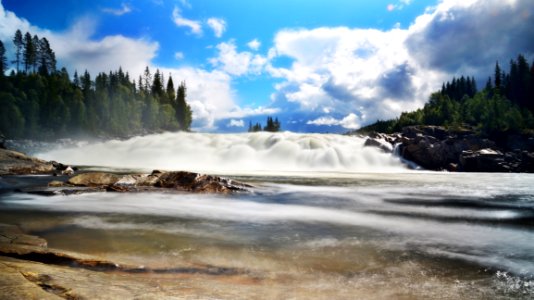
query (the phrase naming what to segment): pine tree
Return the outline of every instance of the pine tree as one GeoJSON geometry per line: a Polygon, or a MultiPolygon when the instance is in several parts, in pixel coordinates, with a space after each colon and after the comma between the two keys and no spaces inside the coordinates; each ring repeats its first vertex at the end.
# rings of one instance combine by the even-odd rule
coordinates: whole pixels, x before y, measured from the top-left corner
{"type": "Polygon", "coordinates": [[[161,102],[163,94],[163,85],[161,75],[159,70],[158,68],[154,76],[151,91],[152,95],[161,102]]]}
{"type": "Polygon", "coordinates": [[[32,66],[35,59],[36,49],[35,50],[35,45],[33,43],[33,38],[29,32],[27,32],[24,36],[23,42],[24,46],[23,51],[23,58],[24,70],[27,74],[29,72],[32,66]]]}
{"type": "Polygon", "coordinates": [[[21,58],[23,51],[23,38],[22,34],[20,30],[17,30],[13,39],[13,42],[15,46],[15,60],[12,62],[16,64],[17,72],[19,72],[19,67],[21,62],[21,58]]]}
{"type": "Polygon", "coordinates": [[[169,100],[174,102],[174,101],[176,98],[176,93],[171,75],[169,73],[169,79],[167,83],[166,91],[167,97],[169,100]]]}
{"type": "Polygon", "coordinates": [[[151,91],[151,85],[152,77],[148,66],[146,66],[144,73],[144,89],[147,93],[151,91]]]}
{"type": "Polygon", "coordinates": [[[192,111],[190,107],[186,101],[187,94],[187,90],[185,82],[181,82],[179,86],[177,91],[177,95],[175,105],[176,119],[179,125],[181,130],[189,131],[192,121],[192,111]]]}
{"type": "Polygon", "coordinates": [[[2,41],[0,39],[0,77],[2,77],[6,74],[4,74],[7,68],[7,60],[5,54],[6,51],[4,45],[2,41]]]}

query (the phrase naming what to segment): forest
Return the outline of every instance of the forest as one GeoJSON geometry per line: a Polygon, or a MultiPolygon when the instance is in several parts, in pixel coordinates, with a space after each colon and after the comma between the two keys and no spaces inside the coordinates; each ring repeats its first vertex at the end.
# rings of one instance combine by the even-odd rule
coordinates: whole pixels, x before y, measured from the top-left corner
{"type": "Polygon", "coordinates": [[[57,69],[55,54],[46,38],[41,38],[28,32],[24,35],[18,29],[13,38],[13,44],[15,51],[13,60],[8,62],[5,45],[0,41],[0,115],[0,133],[11,139],[22,139],[51,140],[64,137],[85,136],[108,137],[123,137],[167,130],[190,130],[192,121],[192,111],[186,100],[187,90],[185,82],[179,82],[177,89],[170,74],[167,81],[158,69],[153,75],[148,66],[137,81],[121,69],[107,73],[99,73],[94,78],[86,71],[79,75],[76,70],[72,78],[65,68],[57,69]],[[13,70],[6,76],[11,62],[13,70]]]}
{"type": "Polygon", "coordinates": [[[521,133],[527,131],[533,132],[534,126],[534,61],[530,66],[524,55],[519,55],[516,60],[510,60],[509,72],[504,72],[497,61],[493,77],[489,77],[483,89],[478,91],[475,79],[467,77],[453,78],[451,82],[444,83],[441,89],[431,95],[429,100],[423,108],[410,112],[403,112],[398,118],[390,120],[380,120],[356,131],[365,134],[372,132],[392,133],[401,131],[403,127],[414,125],[437,125],[449,128],[460,128],[467,127],[475,129],[478,133],[484,136],[492,136],[507,133],[521,133]]]}

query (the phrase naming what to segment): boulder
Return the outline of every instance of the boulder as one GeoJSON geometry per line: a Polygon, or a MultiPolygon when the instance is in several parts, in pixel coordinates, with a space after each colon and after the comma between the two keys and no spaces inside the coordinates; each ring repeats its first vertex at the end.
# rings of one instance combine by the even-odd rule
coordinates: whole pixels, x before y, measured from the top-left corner
{"type": "Polygon", "coordinates": [[[250,186],[245,184],[221,177],[195,173],[191,172],[178,171],[176,172],[170,172],[162,173],[155,184],[156,187],[175,189],[191,192],[208,193],[225,193],[237,191],[244,191],[250,186]]]}
{"type": "Polygon", "coordinates": [[[384,152],[386,153],[390,153],[393,151],[393,147],[390,143],[383,139],[381,139],[369,137],[370,138],[367,138],[364,144],[364,147],[375,147],[380,149],[384,152]]]}
{"type": "Polygon", "coordinates": [[[52,174],[56,169],[52,163],[48,162],[32,157],[31,157],[19,152],[4,149],[0,149],[0,175],[12,175],[35,174],[52,174]]]}
{"type": "Polygon", "coordinates": [[[468,151],[463,151],[460,157],[460,170],[467,172],[508,172],[513,171],[509,164],[505,163],[505,156],[501,152],[491,149],[483,149],[475,151],[467,150],[468,151]]]}
{"type": "Polygon", "coordinates": [[[98,186],[107,186],[112,185],[118,182],[122,177],[118,175],[110,173],[98,172],[93,172],[89,173],[83,173],[75,176],[69,179],[67,183],[72,185],[79,186],[93,187],[98,186]]]}

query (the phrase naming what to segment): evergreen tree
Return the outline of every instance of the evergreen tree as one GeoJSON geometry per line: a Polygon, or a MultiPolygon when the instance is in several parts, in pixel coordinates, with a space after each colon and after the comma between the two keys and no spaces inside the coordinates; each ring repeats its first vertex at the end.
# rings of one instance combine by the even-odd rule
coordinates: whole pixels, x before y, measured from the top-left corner
{"type": "Polygon", "coordinates": [[[152,85],[151,90],[152,95],[161,102],[161,98],[162,98],[164,93],[163,88],[162,78],[159,70],[158,68],[154,76],[152,85]]]}
{"type": "Polygon", "coordinates": [[[146,66],[145,70],[143,76],[144,74],[144,91],[147,93],[151,91],[152,77],[148,66],[146,66]]]}
{"type": "Polygon", "coordinates": [[[192,112],[191,108],[186,101],[187,91],[186,87],[185,82],[181,82],[179,86],[177,91],[177,95],[175,105],[176,119],[179,125],[181,130],[189,131],[192,121],[192,112]]]}
{"type": "Polygon", "coordinates": [[[23,44],[24,42],[23,57],[24,69],[27,74],[31,69],[33,65],[34,67],[36,56],[36,45],[34,45],[34,43],[33,38],[29,32],[28,32],[24,35],[23,44]]]}
{"type": "Polygon", "coordinates": [[[176,98],[176,93],[171,75],[169,73],[169,80],[168,80],[166,89],[167,99],[168,99],[173,102],[176,98]]]}
{"type": "Polygon", "coordinates": [[[7,59],[5,54],[6,52],[3,42],[0,39],[0,77],[2,77],[6,74],[4,74],[7,68],[7,59]]]}
{"type": "Polygon", "coordinates": [[[19,73],[19,68],[21,61],[21,55],[22,57],[24,43],[23,42],[23,38],[22,34],[20,30],[17,30],[13,39],[13,42],[15,46],[15,60],[12,62],[16,64],[17,73],[18,71],[19,73]]]}

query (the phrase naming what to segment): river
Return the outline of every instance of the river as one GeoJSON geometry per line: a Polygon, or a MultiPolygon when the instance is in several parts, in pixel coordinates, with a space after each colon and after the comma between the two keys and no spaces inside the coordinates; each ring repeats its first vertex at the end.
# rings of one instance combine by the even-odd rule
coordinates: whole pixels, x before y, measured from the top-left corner
{"type": "Polygon", "coordinates": [[[534,293],[534,176],[529,174],[446,173],[409,170],[399,158],[373,148],[363,147],[364,139],[351,136],[284,133],[221,134],[165,133],[126,140],[86,144],[39,153],[39,157],[80,165],[92,170],[124,168],[143,171],[155,169],[200,171],[225,175],[255,185],[253,192],[228,195],[149,193],[124,194],[106,193],[48,197],[17,193],[0,195],[0,218],[6,222],[23,224],[25,229],[48,240],[51,247],[152,267],[176,267],[186,264],[203,264],[245,269],[264,282],[255,287],[242,287],[218,282],[213,288],[220,292],[214,298],[256,298],[261,288],[270,291],[259,298],[434,298],[531,298],[534,293]]]}

